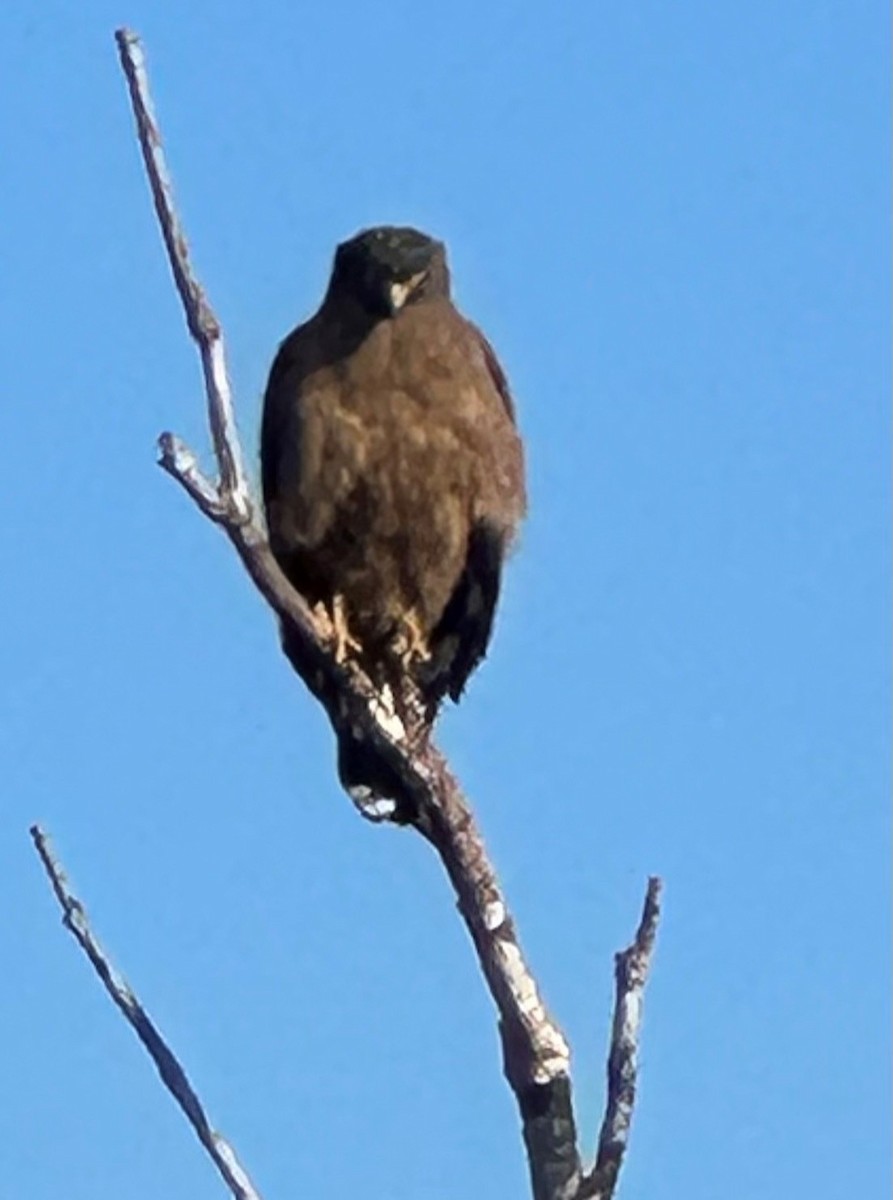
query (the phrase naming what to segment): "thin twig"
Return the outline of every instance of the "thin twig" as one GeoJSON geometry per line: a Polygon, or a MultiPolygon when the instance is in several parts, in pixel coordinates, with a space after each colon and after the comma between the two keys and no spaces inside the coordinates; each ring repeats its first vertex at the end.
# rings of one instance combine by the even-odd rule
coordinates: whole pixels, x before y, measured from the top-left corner
{"type": "Polygon", "coordinates": [[[29,831],[63,913],[63,924],[72,934],[86,955],[109,995],[135,1032],[155,1064],[164,1084],[181,1109],[236,1200],[260,1200],[260,1194],[254,1187],[229,1142],[211,1128],[201,1103],[179,1062],[127,983],[103,950],[90,928],[84,907],[69,886],[63,869],[52,849],[47,835],[37,824],[29,831]]]}
{"type": "Polygon", "coordinates": [[[648,883],[641,919],[632,944],[615,957],[615,1003],[607,1071],[607,1099],[594,1166],[581,1185],[581,1196],[597,1200],[612,1200],[628,1143],[636,1092],[638,1065],[638,1048],[643,1009],[643,997],[652,957],[660,914],[661,879],[652,876],[648,883]]]}
{"type": "Polygon", "coordinates": [[[208,413],[214,448],[220,471],[220,492],[223,502],[231,507],[234,519],[247,520],[251,515],[251,492],[237,431],[227,370],[221,328],[191,268],[187,242],[174,204],[172,185],[164,156],[161,137],[152,102],[142,48],[138,36],[125,28],[115,33],[122,68],[126,77],[148,180],[176,286],[184,308],[190,333],[198,346],[209,400],[208,413]]]}
{"type": "Polygon", "coordinates": [[[160,452],[159,465],[181,484],[206,516],[218,523],[224,522],[228,514],[228,510],[222,501],[219,490],[202,472],[193,451],[175,435],[165,432],[159,437],[158,442],[160,452]]]}

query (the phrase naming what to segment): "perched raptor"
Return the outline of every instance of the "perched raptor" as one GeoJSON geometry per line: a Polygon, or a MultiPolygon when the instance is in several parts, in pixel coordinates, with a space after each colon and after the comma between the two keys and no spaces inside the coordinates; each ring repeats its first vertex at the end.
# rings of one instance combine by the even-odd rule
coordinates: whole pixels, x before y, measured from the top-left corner
{"type": "Polygon", "coordinates": [[[486,338],[453,306],[444,245],[413,228],[379,227],[363,231],[337,248],[329,286],[318,312],[284,339],[273,364],[265,393],[261,442],[262,485],[272,550],[289,579],[328,624],[339,657],[354,657],[380,686],[412,678],[420,688],[431,718],[446,693],[458,701],[469,676],[487,651],[503,563],[525,509],[523,453],[506,379],[486,338]]]}

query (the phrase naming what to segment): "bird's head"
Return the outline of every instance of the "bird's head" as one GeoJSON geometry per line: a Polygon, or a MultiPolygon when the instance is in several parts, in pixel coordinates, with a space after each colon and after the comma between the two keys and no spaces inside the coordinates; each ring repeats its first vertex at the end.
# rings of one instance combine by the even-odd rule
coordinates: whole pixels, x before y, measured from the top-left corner
{"type": "Polygon", "coordinates": [[[424,299],[449,296],[449,278],[444,244],[410,227],[380,226],[363,231],[338,246],[328,294],[330,298],[352,297],[368,313],[378,319],[395,317],[405,307],[424,299]]]}

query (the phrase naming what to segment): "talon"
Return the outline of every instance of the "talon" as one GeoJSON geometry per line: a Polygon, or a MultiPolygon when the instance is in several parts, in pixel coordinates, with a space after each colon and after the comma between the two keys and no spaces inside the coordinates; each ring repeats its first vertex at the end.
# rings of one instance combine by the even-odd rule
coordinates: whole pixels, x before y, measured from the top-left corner
{"type": "Polygon", "coordinates": [[[362,650],[362,644],[354,637],[349,628],[344,597],[340,594],[336,594],[333,601],[331,622],[332,630],[332,639],[334,643],[334,656],[337,663],[341,665],[350,657],[359,655],[362,650]]]}
{"type": "Polygon", "coordinates": [[[422,628],[418,615],[415,610],[411,610],[402,617],[401,626],[394,640],[394,650],[404,669],[408,671],[415,663],[428,661],[432,655],[427,643],[427,638],[422,628]]]}
{"type": "Polygon", "coordinates": [[[334,641],[335,635],[334,627],[330,613],[324,601],[318,601],[311,609],[315,622],[320,626],[323,637],[327,642],[334,641]]]}
{"type": "Polygon", "coordinates": [[[321,628],[322,635],[338,664],[342,665],[350,656],[359,654],[362,649],[361,643],[351,634],[348,624],[344,599],[341,595],[335,595],[331,608],[323,601],[318,601],[312,608],[314,619],[321,628]]]}

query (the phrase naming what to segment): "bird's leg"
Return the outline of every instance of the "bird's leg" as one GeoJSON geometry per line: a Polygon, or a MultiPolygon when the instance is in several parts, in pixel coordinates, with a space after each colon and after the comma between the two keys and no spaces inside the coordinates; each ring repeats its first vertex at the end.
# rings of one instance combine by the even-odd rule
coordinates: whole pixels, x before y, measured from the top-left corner
{"type": "Polygon", "coordinates": [[[321,631],[323,638],[333,653],[337,663],[344,664],[351,652],[358,653],[362,647],[349,631],[344,597],[338,594],[333,598],[331,607],[323,600],[318,601],[312,608],[314,618],[321,631]]]}
{"type": "Polygon", "coordinates": [[[319,600],[312,607],[313,616],[315,621],[320,628],[323,638],[327,642],[334,642],[335,638],[335,631],[333,621],[327,605],[324,600],[319,600]]]}
{"type": "Polygon", "coordinates": [[[362,645],[350,632],[347,615],[345,600],[342,594],[336,593],[333,599],[331,620],[335,659],[337,663],[342,664],[352,655],[358,655],[362,650],[362,645]]]}
{"type": "Polygon", "coordinates": [[[414,742],[419,736],[426,733],[424,714],[424,704],[419,691],[416,672],[419,665],[431,659],[431,652],[420,614],[413,607],[401,614],[397,631],[392,643],[391,671],[396,712],[414,742]]]}
{"type": "Polygon", "coordinates": [[[408,672],[415,663],[427,661],[431,656],[426,635],[422,627],[419,616],[415,609],[410,609],[401,616],[399,629],[394,639],[394,650],[404,669],[408,672]]]}

